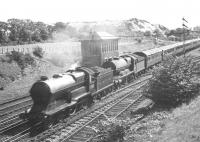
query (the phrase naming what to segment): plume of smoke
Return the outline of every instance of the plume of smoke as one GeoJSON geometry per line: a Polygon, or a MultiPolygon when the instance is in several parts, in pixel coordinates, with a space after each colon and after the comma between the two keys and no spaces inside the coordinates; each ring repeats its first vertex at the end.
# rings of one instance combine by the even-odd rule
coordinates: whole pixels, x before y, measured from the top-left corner
{"type": "Polygon", "coordinates": [[[64,47],[68,49],[67,50],[63,52],[63,50],[59,50],[59,47],[58,50],[52,53],[49,53],[47,56],[47,60],[49,61],[56,66],[68,69],[69,67],[75,63],[79,64],[81,60],[81,51],[80,47],[64,47]]]}
{"type": "Polygon", "coordinates": [[[52,34],[52,38],[54,42],[58,42],[65,41],[70,39],[69,35],[64,31],[59,31],[61,32],[55,32],[52,34]]]}
{"type": "Polygon", "coordinates": [[[71,70],[75,70],[76,68],[81,66],[81,65],[80,61],[76,61],[74,64],[70,65],[69,69],[71,70]]]}
{"type": "Polygon", "coordinates": [[[72,40],[76,40],[78,39],[78,35],[77,30],[76,28],[69,25],[64,25],[66,26],[59,29],[52,34],[52,39],[54,42],[67,41],[72,40]]]}

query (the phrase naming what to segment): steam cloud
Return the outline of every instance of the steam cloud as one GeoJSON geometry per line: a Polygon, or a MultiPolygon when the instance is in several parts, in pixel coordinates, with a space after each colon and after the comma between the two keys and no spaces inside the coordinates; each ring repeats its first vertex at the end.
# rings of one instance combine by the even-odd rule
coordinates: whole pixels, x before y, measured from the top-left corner
{"type": "Polygon", "coordinates": [[[47,56],[47,60],[49,61],[56,66],[68,69],[71,67],[75,66],[75,64],[78,65],[81,61],[81,51],[80,47],[64,47],[68,49],[67,50],[63,52],[61,48],[60,51],[58,47],[58,50],[52,53],[49,53],[47,56]]]}

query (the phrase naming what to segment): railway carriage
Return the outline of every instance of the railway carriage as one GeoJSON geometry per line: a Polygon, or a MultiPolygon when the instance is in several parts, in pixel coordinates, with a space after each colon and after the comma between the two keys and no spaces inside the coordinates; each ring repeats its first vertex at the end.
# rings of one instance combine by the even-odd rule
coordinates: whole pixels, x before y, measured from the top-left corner
{"type": "Polygon", "coordinates": [[[169,45],[165,46],[159,47],[160,51],[161,49],[163,53],[163,56],[174,55],[175,55],[175,49],[173,45],[169,45]]]}
{"type": "Polygon", "coordinates": [[[192,43],[191,43],[192,45],[192,49],[199,47],[200,45],[199,39],[194,39],[192,43]]]}
{"type": "Polygon", "coordinates": [[[189,50],[191,50],[197,47],[199,47],[200,43],[199,44],[199,39],[192,39],[194,40],[185,41],[185,44],[183,44],[187,47],[185,47],[187,52],[188,49],[189,50]]]}
{"type": "Polygon", "coordinates": [[[162,56],[163,56],[162,54],[162,50],[158,48],[154,48],[154,49],[147,50],[145,51],[137,52],[133,53],[139,56],[141,56],[145,58],[145,69],[147,69],[157,64],[162,61],[162,56]]]}

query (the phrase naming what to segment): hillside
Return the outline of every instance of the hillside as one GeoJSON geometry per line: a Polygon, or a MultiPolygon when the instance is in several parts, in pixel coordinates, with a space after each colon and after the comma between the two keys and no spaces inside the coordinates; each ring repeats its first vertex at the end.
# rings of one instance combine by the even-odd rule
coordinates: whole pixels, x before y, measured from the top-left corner
{"type": "Polygon", "coordinates": [[[125,34],[131,35],[129,34],[136,36],[134,35],[138,35],[138,33],[143,33],[148,31],[151,33],[152,33],[156,30],[160,31],[163,35],[168,30],[165,26],[161,25],[156,25],[149,22],[148,21],[135,18],[131,18],[133,19],[125,20],[111,20],[101,21],[87,22],[69,23],[67,24],[70,26],[74,28],[78,31],[82,33],[83,31],[83,33],[87,31],[93,30],[100,31],[105,31],[115,35],[127,35],[125,34]]]}

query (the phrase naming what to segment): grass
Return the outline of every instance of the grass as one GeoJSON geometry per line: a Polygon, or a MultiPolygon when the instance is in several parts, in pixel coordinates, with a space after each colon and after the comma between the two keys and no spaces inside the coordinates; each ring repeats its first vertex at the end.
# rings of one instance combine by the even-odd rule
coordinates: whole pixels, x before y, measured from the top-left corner
{"type": "Polygon", "coordinates": [[[39,61],[37,61],[37,64],[35,68],[29,68],[25,69],[25,76],[21,76],[19,79],[14,81],[15,82],[10,83],[6,86],[4,90],[0,91],[0,102],[3,102],[9,99],[13,98],[27,94],[28,95],[29,90],[33,83],[39,79],[41,77],[39,76],[45,75],[49,77],[50,77],[54,74],[65,71],[63,68],[52,65],[52,63],[47,63],[39,61]]]}
{"type": "Polygon", "coordinates": [[[173,116],[175,117],[171,120],[168,120],[165,127],[166,127],[161,136],[160,137],[160,141],[163,142],[189,142],[200,141],[200,101],[200,97],[198,97],[192,102],[188,105],[184,105],[179,108],[175,109],[172,113],[172,117],[173,116]]]}
{"type": "MultiPolygon", "coordinates": [[[[185,104],[173,110],[171,114],[171,119],[166,121],[165,126],[165,128],[160,136],[158,137],[159,141],[164,142],[199,142],[200,140],[200,96],[195,99],[188,105],[185,104]]],[[[189,51],[188,55],[195,56],[200,56],[200,52],[199,49],[197,49],[190,52],[189,51]]],[[[199,77],[197,81],[200,82],[200,81],[199,77]]]]}

